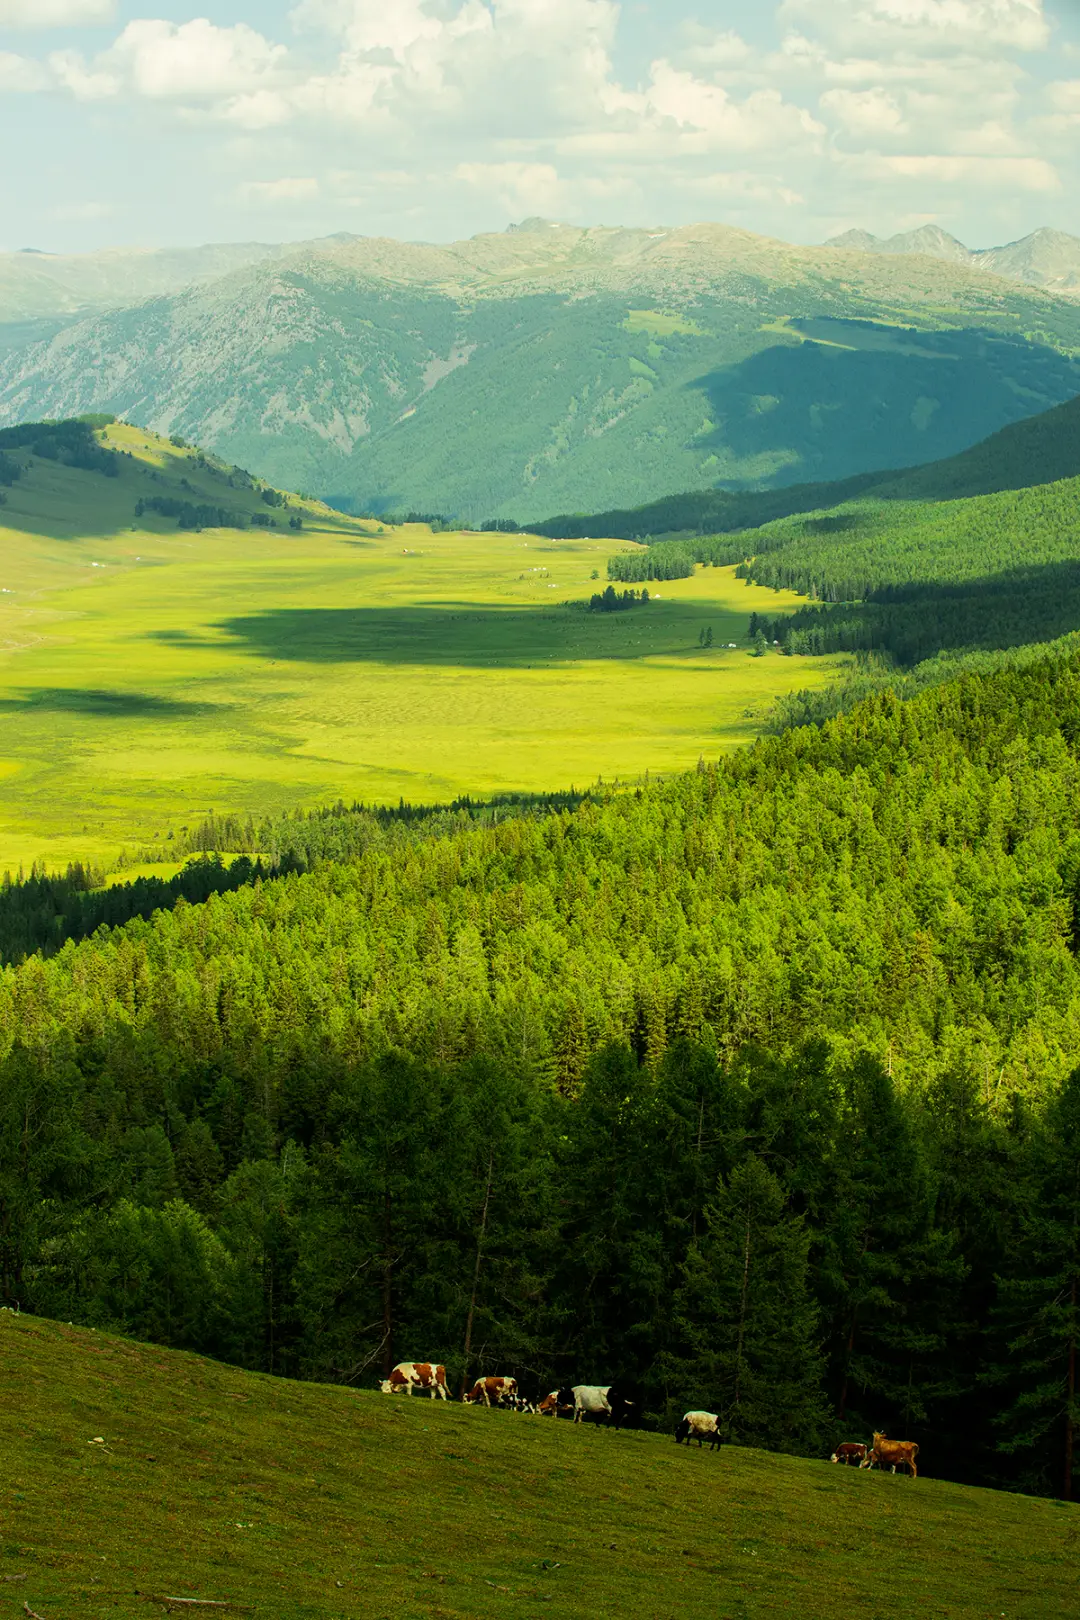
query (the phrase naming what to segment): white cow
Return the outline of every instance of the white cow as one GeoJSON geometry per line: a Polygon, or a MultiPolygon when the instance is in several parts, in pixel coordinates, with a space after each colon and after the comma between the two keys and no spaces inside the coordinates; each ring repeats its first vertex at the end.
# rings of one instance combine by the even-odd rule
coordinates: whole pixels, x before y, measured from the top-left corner
{"type": "Polygon", "coordinates": [[[697,1438],[699,1449],[704,1441],[714,1449],[720,1447],[719,1420],[717,1414],[701,1410],[694,1410],[686,1413],[676,1429],[675,1438],[677,1444],[697,1438]]]}
{"type": "Polygon", "coordinates": [[[610,1418],[612,1409],[609,1399],[610,1386],[597,1386],[579,1385],[572,1388],[574,1411],[574,1422],[578,1423],[583,1421],[586,1414],[610,1418]]]}

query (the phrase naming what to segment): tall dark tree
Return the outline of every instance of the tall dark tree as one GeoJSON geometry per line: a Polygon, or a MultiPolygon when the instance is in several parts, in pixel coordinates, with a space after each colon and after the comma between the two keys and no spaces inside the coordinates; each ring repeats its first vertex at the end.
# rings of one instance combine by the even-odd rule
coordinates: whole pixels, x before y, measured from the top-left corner
{"type": "Polygon", "coordinates": [[[1076,1494],[1080,1461],[1077,1445],[1080,1410],[1078,1375],[1080,1355],[1080,1072],[1078,1068],[1068,1077],[1033,1140],[1029,1183],[1020,1220],[1020,1239],[1000,1288],[999,1319],[1003,1331],[1002,1350],[990,1377],[1012,1397],[1001,1418],[1003,1452],[1023,1458],[1025,1482],[1072,1500],[1076,1494]]]}
{"type": "Polygon", "coordinates": [[[802,1217],[787,1213],[781,1185],[756,1155],[750,1155],[733,1171],[727,1183],[718,1182],[715,1198],[705,1211],[706,1231],[690,1245],[673,1311],[685,1345],[678,1365],[685,1402],[718,1412],[732,1440],[790,1451],[813,1450],[818,1444],[826,1415],[821,1390],[820,1319],[808,1279],[811,1236],[802,1217]]]}

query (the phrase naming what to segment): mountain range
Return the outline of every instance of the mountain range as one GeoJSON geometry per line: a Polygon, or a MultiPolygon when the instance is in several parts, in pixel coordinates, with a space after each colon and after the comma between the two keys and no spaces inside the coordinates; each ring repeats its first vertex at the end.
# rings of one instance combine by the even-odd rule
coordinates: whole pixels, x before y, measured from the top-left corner
{"type": "Polygon", "coordinates": [[[884,244],[868,236],[804,248],[709,223],[670,230],[584,229],[538,220],[447,246],[343,236],[283,247],[246,244],[181,253],[93,255],[80,262],[27,253],[0,259],[0,322],[7,322],[7,353],[0,356],[0,422],[110,411],[160,432],[188,437],[280,485],[316,492],[353,511],[418,510],[463,518],[537,519],[699,488],[764,489],[906,466],[955,454],[1003,427],[1080,393],[1080,301],[1009,276],[1051,253],[1043,231],[996,264],[930,232],[884,244]]]}
{"type": "Polygon", "coordinates": [[[1045,227],[1007,245],[973,251],[939,226],[931,224],[883,239],[863,230],[854,229],[833,238],[825,245],[843,250],[886,255],[923,255],[998,275],[1007,279],[1038,286],[1057,294],[1073,296],[1080,294],[1080,238],[1045,227]]]}

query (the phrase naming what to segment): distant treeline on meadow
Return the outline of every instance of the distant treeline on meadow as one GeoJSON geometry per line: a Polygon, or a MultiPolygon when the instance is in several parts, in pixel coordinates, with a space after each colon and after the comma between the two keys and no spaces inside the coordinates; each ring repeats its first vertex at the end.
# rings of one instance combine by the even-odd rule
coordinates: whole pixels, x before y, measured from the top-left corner
{"type": "Polygon", "coordinates": [[[1063,1493],[1078,1402],[1071,1382],[1080,1318],[1080,656],[952,680],[905,702],[883,693],[822,727],[787,731],[725,761],[633,792],[519,813],[393,819],[349,811],[294,823],[311,841],[308,867],[179,904],[0,971],[0,1294],[7,1303],[291,1374],[369,1384],[395,1359],[439,1358],[455,1381],[481,1371],[513,1372],[531,1389],[618,1378],[638,1384],[652,1422],[695,1404],[720,1411],[731,1439],[812,1454],[874,1428],[919,1439],[929,1473],[1063,1493]]]}
{"type": "Polygon", "coordinates": [[[27,423],[0,429],[0,484],[12,485],[21,475],[21,464],[11,452],[27,452],[41,459],[112,477],[118,476],[119,462],[114,452],[102,448],[95,437],[95,429],[108,425],[115,419],[108,416],[90,416],[53,422],[27,423]]]}

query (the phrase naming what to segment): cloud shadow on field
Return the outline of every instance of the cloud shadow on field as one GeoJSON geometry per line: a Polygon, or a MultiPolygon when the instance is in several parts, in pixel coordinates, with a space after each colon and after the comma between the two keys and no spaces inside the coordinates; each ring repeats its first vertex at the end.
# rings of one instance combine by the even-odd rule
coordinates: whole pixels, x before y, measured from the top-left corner
{"type": "Polygon", "coordinates": [[[205,702],[168,699],[141,692],[130,692],[102,689],[43,687],[22,690],[20,696],[0,698],[0,713],[23,714],[38,711],[104,718],[191,718],[231,706],[205,702]]]}
{"type": "Polygon", "coordinates": [[[486,666],[496,663],[521,667],[604,658],[630,658],[700,654],[697,638],[702,626],[727,616],[733,610],[706,602],[658,601],[648,606],[612,614],[588,613],[580,602],[569,606],[494,608],[451,602],[423,607],[278,609],[230,618],[213,626],[234,639],[234,645],[258,658],[312,663],[374,663],[411,665],[486,666]]]}

